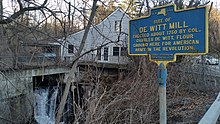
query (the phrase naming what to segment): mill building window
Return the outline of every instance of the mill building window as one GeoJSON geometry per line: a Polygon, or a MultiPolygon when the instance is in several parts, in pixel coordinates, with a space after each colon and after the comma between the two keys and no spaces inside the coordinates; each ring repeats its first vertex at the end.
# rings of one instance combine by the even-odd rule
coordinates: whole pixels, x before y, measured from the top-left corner
{"type": "Polygon", "coordinates": [[[115,31],[118,32],[120,31],[121,26],[120,25],[120,21],[115,21],[115,31]]]}
{"type": "Polygon", "coordinates": [[[104,47],[104,61],[108,61],[108,47],[104,47]]]}
{"type": "Polygon", "coordinates": [[[97,50],[97,54],[98,60],[101,60],[101,50],[100,46],[97,50]]]}
{"type": "Polygon", "coordinates": [[[113,47],[113,56],[119,56],[119,47],[113,47]]]}
{"type": "Polygon", "coordinates": [[[68,47],[68,53],[74,53],[74,45],[69,44],[68,47]]]}

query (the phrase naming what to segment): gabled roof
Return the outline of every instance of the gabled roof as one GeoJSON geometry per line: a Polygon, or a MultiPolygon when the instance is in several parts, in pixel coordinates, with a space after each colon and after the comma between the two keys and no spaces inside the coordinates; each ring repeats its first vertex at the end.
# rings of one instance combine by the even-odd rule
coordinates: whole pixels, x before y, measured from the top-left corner
{"type": "Polygon", "coordinates": [[[116,7],[118,8],[110,14],[103,20],[98,24],[97,25],[101,24],[103,22],[109,18],[109,17],[113,15],[118,11],[121,11],[119,12],[124,13],[124,15],[128,17],[130,19],[131,19],[129,15],[123,11],[120,7],[116,7]]]}
{"type": "MultiPolygon", "coordinates": [[[[110,14],[98,24],[96,25],[94,26],[96,26],[100,25],[110,17],[114,15],[117,11],[119,11],[125,15],[123,16],[129,17],[127,18],[131,19],[131,17],[119,7],[117,7],[115,11],[114,11],[110,14]]],[[[76,35],[77,34],[85,31],[85,29],[82,30],[77,32],[70,35],[71,36],[72,35],[76,35]]],[[[91,27],[90,28],[90,29],[94,27],[93,26],[91,27]]]]}

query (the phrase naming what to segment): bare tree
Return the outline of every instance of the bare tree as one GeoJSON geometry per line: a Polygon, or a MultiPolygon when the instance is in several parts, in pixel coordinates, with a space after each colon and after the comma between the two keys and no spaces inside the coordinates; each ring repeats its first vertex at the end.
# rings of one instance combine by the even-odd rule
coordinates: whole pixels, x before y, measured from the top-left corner
{"type": "Polygon", "coordinates": [[[155,64],[146,62],[145,64],[141,63],[140,64],[134,63],[131,67],[132,71],[125,74],[125,77],[120,80],[99,80],[96,85],[95,93],[94,97],[89,98],[87,102],[89,105],[86,111],[87,118],[86,119],[86,123],[96,124],[97,123],[141,123],[139,124],[148,123],[152,123],[157,122],[158,104],[157,105],[158,100],[156,96],[157,88],[156,80],[153,80],[156,76],[154,72],[156,71],[155,64]]]}
{"type": "Polygon", "coordinates": [[[56,118],[55,124],[59,124],[60,120],[62,116],[62,113],[66,102],[67,96],[72,82],[73,84],[76,80],[75,71],[76,73],[77,69],[78,60],[77,60],[81,53],[84,47],[87,36],[93,21],[93,17],[94,18],[97,6],[96,3],[97,5],[97,0],[94,0],[93,3],[92,10],[88,23],[86,27],[85,32],[83,36],[82,41],[81,41],[79,49],[76,54],[76,57],[73,64],[66,81],[65,92],[64,90],[63,96],[60,103],[58,109],[59,107],[58,112],[56,118]]]}
{"type": "MultiPolygon", "coordinates": [[[[77,123],[80,119],[84,119],[85,123],[142,123],[140,124],[149,123],[157,123],[158,117],[158,106],[156,76],[156,65],[148,61],[148,58],[144,57],[131,57],[132,62],[129,64],[130,72],[126,73],[122,79],[110,79],[109,77],[104,79],[100,78],[101,72],[98,73],[91,70],[89,71],[88,75],[90,75],[89,79],[93,81],[95,86],[93,90],[94,96],[91,96],[85,100],[85,103],[82,108],[79,104],[73,102],[76,108],[74,113],[76,117],[73,123],[77,123]]],[[[12,1],[17,3],[19,7],[13,14],[8,16],[3,14],[2,0],[0,1],[1,19],[0,18],[2,43],[6,41],[8,42],[10,38],[6,38],[4,26],[2,25],[16,24],[21,26],[20,30],[30,29],[26,32],[32,34],[31,38],[37,39],[42,36],[37,35],[36,31],[41,34],[49,36],[50,38],[54,38],[54,34],[59,34],[58,31],[52,32],[59,27],[65,38],[67,38],[70,33],[70,17],[76,13],[66,13],[62,11],[58,12],[50,10],[47,6],[48,0],[44,0],[43,4],[38,4],[34,1],[28,0],[20,1],[22,0],[12,1]],[[17,21],[22,17],[26,22],[24,14],[27,12],[36,11],[36,9],[40,11],[45,19],[37,21],[37,24],[32,27],[17,21]],[[46,22],[53,16],[54,23],[46,22]],[[60,13],[62,17],[58,16],[60,13]]],[[[90,50],[82,54],[86,39],[91,26],[95,27],[93,22],[97,7],[98,0],[93,0],[92,10],[89,19],[85,18],[88,23],[85,28],[85,32],[82,38],[79,48],[73,61],[71,70],[65,79],[65,89],[60,103],[58,108],[58,112],[56,118],[56,124],[60,122],[65,104],[71,87],[78,84],[76,74],[78,63],[78,59],[84,55],[97,49],[90,50]]],[[[146,15],[150,10],[151,2],[154,6],[158,6],[173,3],[177,4],[179,10],[180,9],[191,7],[195,7],[199,5],[207,4],[208,1],[204,2],[197,0],[191,0],[185,5],[183,0],[173,0],[175,1],[167,0],[162,1],[154,0],[149,1],[147,0],[140,6],[139,15],[146,15]],[[146,7],[144,14],[141,7],[146,7]]],[[[182,94],[179,92],[189,90],[188,88],[182,89],[185,86],[183,80],[190,78],[180,76],[185,73],[179,71],[179,67],[171,67],[173,70],[169,74],[176,77],[174,80],[172,77],[172,85],[168,85],[171,90],[176,91],[171,95],[176,96],[182,94]]],[[[11,38],[11,41],[18,41],[15,39],[21,37],[21,35],[17,34],[17,29],[9,35],[12,36],[16,35],[16,37],[11,38]]],[[[116,43],[103,36],[109,42],[100,46],[102,47],[109,43],[116,43]]],[[[69,4],[72,9],[77,10],[75,3],[73,5],[69,4]]],[[[12,53],[16,50],[8,45],[12,53]]],[[[126,10],[131,8],[131,1],[126,10]]],[[[81,11],[77,11],[83,14],[86,14],[81,11]]],[[[213,36],[215,36],[216,32],[213,32],[213,36]]],[[[118,37],[122,34],[121,30],[118,37]]],[[[184,62],[180,64],[187,65],[184,62]]],[[[214,22],[218,20],[210,20],[214,22]]],[[[212,27],[216,27],[217,23],[212,27]]],[[[78,16],[73,18],[78,18],[78,16]]],[[[68,3],[70,2],[64,1],[68,3]]]]}
{"type": "MultiPolygon", "coordinates": [[[[29,11],[39,10],[47,8],[46,7],[46,3],[47,5],[48,0],[44,0],[44,2],[40,5],[38,5],[31,1],[27,1],[23,2],[21,0],[17,0],[18,6],[19,6],[19,10],[15,12],[11,15],[7,17],[8,16],[4,16],[2,13],[1,16],[0,24],[7,24],[12,22],[20,16],[26,12],[29,11]],[[30,4],[34,5],[33,7],[27,6],[26,7],[24,3],[27,2],[30,4]]],[[[2,6],[3,6],[2,3],[3,1],[2,0],[0,1],[2,6]]],[[[4,11],[2,10],[1,10],[2,12],[4,11]]]]}

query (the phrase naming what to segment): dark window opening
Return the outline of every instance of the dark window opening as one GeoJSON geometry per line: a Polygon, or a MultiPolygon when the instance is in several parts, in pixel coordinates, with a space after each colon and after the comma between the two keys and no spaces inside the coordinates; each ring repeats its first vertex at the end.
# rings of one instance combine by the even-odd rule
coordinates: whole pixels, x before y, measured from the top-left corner
{"type": "Polygon", "coordinates": [[[44,52],[47,53],[53,53],[53,48],[49,46],[48,46],[44,48],[44,52]]]}
{"type": "Polygon", "coordinates": [[[119,56],[119,47],[113,47],[113,56],[119,56]]]}
{"type": "Polygon", "coordinates": [[[108,47],[105,47],[104,50],[104,61],[108,61],[108,47]]]}
{"type": "Polygon", "coordinates": [[[101,48],[98,48],[97,50],[97,54],[98,60],[101,60],[101,48]]]}
{"type": "Polygon", "coordinates": [[[68,53],[74,53],[74,45],[70,45],[69,43],[68,48],[68,53]]]}

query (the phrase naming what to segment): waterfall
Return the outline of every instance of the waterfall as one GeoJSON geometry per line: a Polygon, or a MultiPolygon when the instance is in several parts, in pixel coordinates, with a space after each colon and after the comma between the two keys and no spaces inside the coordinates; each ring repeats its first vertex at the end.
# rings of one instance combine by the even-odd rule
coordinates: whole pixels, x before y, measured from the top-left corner
{"type": "Polygon", "coordinates": [[[56,105],[57,96],[58,92],[58,88],[54,86],[52,90],[49,89],[52,89],[48,87],[46,88],[40,88],[35,90],[34,93],[35,97],[35,101],[34,116],[38,124],[54,124],[55,122],[56,105]]]}

